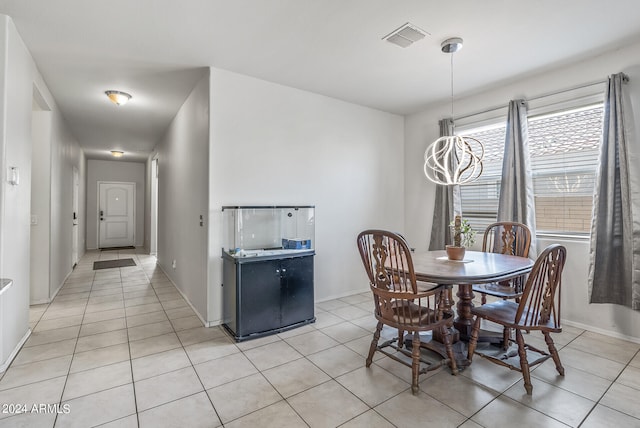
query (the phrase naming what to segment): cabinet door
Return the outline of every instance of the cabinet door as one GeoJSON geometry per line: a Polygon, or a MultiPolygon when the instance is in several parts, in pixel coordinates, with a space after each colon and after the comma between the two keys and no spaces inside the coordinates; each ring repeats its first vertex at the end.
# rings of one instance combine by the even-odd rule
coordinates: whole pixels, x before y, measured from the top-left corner
{"type": "Polygon", "coordinates": [[[314,318],[313,256],[304,257],[282,260],[281,265],[283,277],[282,278],[282,325],[286,326],[314,318]]]}
{"type": "Polygon", "coordinates": [[[281,277],[279,260],[244,263],[241,266],[241,277],[238,282],[241,289],[239,293],[238,335],[243,336],[266,331],[280,327],[282,322],[281,317],[281,277]]]}

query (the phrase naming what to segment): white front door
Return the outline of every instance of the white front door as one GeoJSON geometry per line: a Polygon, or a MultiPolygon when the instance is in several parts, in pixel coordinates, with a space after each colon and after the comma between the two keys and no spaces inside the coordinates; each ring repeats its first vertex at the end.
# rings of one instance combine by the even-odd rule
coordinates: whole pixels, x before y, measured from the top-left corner
{"type": "Polygon", "coordinates": [[[133,246],[135,237],[135,212],[134,208],[135,194],[135,183],[115,183],[99,182],[99,248],[106,248],[124,246],[133,246]]]}

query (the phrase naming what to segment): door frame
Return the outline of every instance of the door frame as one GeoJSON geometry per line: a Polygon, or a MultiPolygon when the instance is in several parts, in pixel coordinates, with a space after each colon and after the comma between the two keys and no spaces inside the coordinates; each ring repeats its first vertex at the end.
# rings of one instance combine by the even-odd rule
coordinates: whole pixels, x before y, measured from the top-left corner
{"type": "Polygon", "coordinates": [[[158,233],[158,195],[159,173],[158,164],[159,166],[158,153],[152,158],[151,165],[151,182],[150,213],[150,223],[149,246],[150,255],[157,255],[158,233]]]}
{"type": "Polygon", "coordinates": [[[72,169],[72,210],[73,214],[72,223],[72,252],[71,256],[72,260],[72,267],[75,268],[79,261],[79,171],[75,164],[72,169]]]}
{"type": "Polygon", "coordinates": [[[114,181],[97,181],[97,185],[96,212],[96,237],[97,249],[102,248],[100,244],[100,214],[99,216],[100,208],[100,184],[133,184],[133,246],[135,247],[136,238],[137,234],[136,219],[136,207],[137,203],[136,194],[137,184],[136,182],[114,181]]]}

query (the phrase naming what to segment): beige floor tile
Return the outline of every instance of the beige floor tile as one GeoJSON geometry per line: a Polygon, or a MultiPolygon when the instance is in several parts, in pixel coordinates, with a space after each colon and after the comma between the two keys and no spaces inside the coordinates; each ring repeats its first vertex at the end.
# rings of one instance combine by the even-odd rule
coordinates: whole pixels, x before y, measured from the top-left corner
{"type": "Polygon", "coordinates": [[[150,304],[154,304],[159,302],[158,298],[154,295],[152,296],[141,297],[133,298],[129,298],[124,301],[125,307],[130,307],[150,304]]]}
{"type": "Polygon", "coordinates": [[[64,401],[105,390],[115,387],[132,383],[131,364],[128,360],[118,363],[71,374],[68,377],[64,392],[62,399],[64,401]]]}
{"type": "Polygon", "coordinates": [[[616,381],[616,382],[635,389],[640,391],[640,368],[633,367],[629,365],[621,374],[616,381]]]}
{"type": "Polygon", "coordinates": [[[2,421],[2,428],[50,428],[54,426],[56,417],[56,413],[23,413],[11,417],[2,421]]]}
{"type": "Polygon", "coordinates": [[[281,341],[280,337],[277,335],[270,335],[262,337],[241,342],[239,342],[236,344],[240,350],[245,351],[262,346],[267,344],[276,342],[281,341]]]}
{"type": "Polygon", "coordinates": [[[172,320],[171,323],[176,331],[180,331],[197,327],[202,327],[203,325],[202,321],[197,316],[193,315],[194,316],[185,317],[172,320]]]}
{"type": "Polygon", "coordinates": [[[349,304],[341,300],[337,299],[333,300],[332,300],[316,303],[316,307],[317,307],[325,311],[331,311],[339,308],[348,306],[349,304]]]}
{"type": "Polygon", "coordinates": [[[125,286],[123,287],[124,293],[123,291],[123,296],[126,300],[143,297],[156,297],[156,294],[152,287],[151,288],[150,284],[143,289],[144,290],[126,291],[129,289],[125,286]]]}
{"type": "Polygon", "coordinates": [[[138,315],[134,315],[126,317],[127,326],[132,327],[164,321],[168,319],[164,311],[160,310],[160,311],[151,312],[138,315]]]}
{"type": "Polygon", "coordinates": [[[172,349],[178,348],[182,346],[175,332],[163,335],[131,342],[129,343],[131,355],[131,358],[138,358],[172,349]]]}
{"type": "Polygon", "coordinates": [[[70,405],[70,413],[57,415],[56,427],[72,428],[77,427],[83,428],[113,421],[135,413],[136,411],[133,384],[129,384],[78,398],[62,403],[70,405]]]}
{"type": "Polygon", "coordinates": [[[284,401],[280,401],[276,403],[237,419],[229,423],[225,424],[225,428],[238,428],[251,427],[272,428],[307,428],[308,426],[289,405],[284,401]]]}
{"type": "Polygon", "coordinates": [[[206,390],[222,422],[226,423],[250,413],[268,406],[283,399],[278,393],[261,374],[255,374],[208,390],[206,390]]]}
{"type": "Polygon", "coordinates": [[[162,311],[164,309],[160,303],[149,303],[151,304],[146,304],[135,306],[128,307],[125,309],[127,318],[135,315],[139,315],[152,312],[162,311]]]}
{"type": "Polygon", "coordinates": [[[194,370],[191,366],[178,370],[135,382],[135,390],[137,407],[139,412],[163,404],[203,391],[203,387],[194,370]]]}
{"type": "Polygon", "coordinates": [[[262,372],[262,373],[281,395],[286,398],[330,380],[331,378],[307,359],[302,358],[262,372]]]}
{"type": "Polygon", "coordinates": [[[318,329],[322,329],[331,326],[344,322],[345,320],[329,312],[316,312],[316,320],[313,325],[318,329]]]}
{"type": "Polygon", "coordinates": [[[308,355],[339,345],[339,343],[322,332],[314,329],[314,331],[288,338],[285,341],[291,346],[303,355],[308,355]]]}
{"type": "Polygon", "coordinates": [[[361,303],[372,303],[373,299],[372,294],[369,292],[365,293],[367,294],[360,293],[340,298],[339,300],[349,304],[354,305],[361,303]]]}
{"type": "Polygon", "coordinates": [[[129,347],[127,343],[115,345],[84,352],[78,352],[74,354],[71,366],[70,373],[74,373],[103,366],[129,360],[129,347]]]}
{"type": "Polygon", "coordinates": [[[635,355],[635,356],[628,365],[635,367],[640,368],[640,352],[635,355]]]}
{"type": "Polygon", "coordinates": [[[15,405],[26,406],[29,412],[34,405],[45,404],[58,404],[61,398],[63,389],[65,384],[66,376],[61,376],[56,378],[26,385],[6,390],[0,391],[0,405],[3,405],[0,409],[0,425],[4,426],[6,422],[5,419],[18,414],[16,408],[9,405],[15,405]]]}
{"type": "Polygon", "coordinates": [[[33,346],[42,345],[65,340],[77,338],[80,330],[80,325],[76,326],[66,327],[63,328],[45,331],[32,332],[32,333],[24,346],[25,348],[33,346]]]}
{"type": "Polygon", "coordinates": [[[73,326],[81,325],[83,321],[83,315],[76,315],[74,316],[66,317],[49,320],[40,320],[35,327],[34,332],[46,331],[68,327],[73,326]]]}
{"type": "Polygon", "coordinates": [[[485,427],[500,428],[512,428],[516,422],[519,428],[537,428],[541,427],[550,428],[566,428],[566,425],[560,422],[505,396],[500,396],[471,418],[473,421],[485,427]]]}
{"type": "Polygon", "coordinates": [[[105,423],[107,424],[98,425],[99,428],[138,428],[138,415],[134,414],[120,419],[117,419],[111,422],[105,423]]]}
{"type": "Polygon", "coordinates": [[[532,395],[527,395],[524,386],[524,380],[520,381],[506,391],[504,395],[527,406],[539,411],[547,415],[568,425],[577,427],[589,413],[596,403],[583,397],[582,397],[534,378],[532,379],[533,391],[532,395]]]}
{"type": "Polygon", "coordinates": [[[287,339],[304,334],[312,332],[317,331],[314,324],[309,324],[301,326],[295,328],[278,333],[277,336],[281,339],[287,339]]]}
{"type": "Polygon", "coordinates": [[[586,372],[569,366],[565,366],[565,376],[560,376],[556,370],[554,362],[550,359],[544,363],[534,368],[531,372],[531,376],[593,401],[599,400],[610,386],[611,382],[590,372],[586,372]]]}
{"type": "Polygon", "coordinates": [[[74,307],[62,309],[47,309],[43,315],[41,319],[42,321],[55,319],[68,317],[76,315],[82,315],[85,311],[85,307],[86,306],[83,305],[74,307]]]}
{"type": "Polygon", "coordinates": [[[184,308],[179,308],[166,310],[166,314],[169,319],[173,320],[186,317],[194,316],[195,312],[189,307],[182,307],[184,308]]]}
{"type": "Polygon", "coordinates": [[[133,341],[161,335],[173,332],[173,327],[170,322],[167,320],[161,322],[149,324],[142,325],[128,328],[128,332],[129,340],[133,341]]]}
{"type": "Polygon", "coordinates": [[[258,373],[258,371],[252,363],[241,353],[237,353],[195,365],[194,367],[201,381],[206,389],[208,389],[222,385],[253,374],[258,373]]]}
{"type": "Polygon", "coordinates": [[[221,329],[220,327],[197,327],[195,328],[187,329],[176,332],[183,346],[187,346],[193,344],[206,341],[211,340],[222,337],[225,337],[225,333],[221,329]]]}
{"type": "Polygon", "coordinates": [[[602,405],[597,405],[580,427],[583,428],[611,428],[634,427],[640,427],[640,420],[631,416],[602,405]]]}
{"type": "Polygon", "coordinates": [[[446,367],[436,374],[421,382],[420,387],[421,391],[427,394],[450,407],[465,416],[470,417],[494,399],[498,394],[490,389],[475,383],[463,376],[453,376],[446,367]]]}
{"type": "Polygon", "coordinates": [[[342,345],[341,345],[325,350],[309,356],[307,358],[329,375],[333,377],[337,377],[344,374],[361,367],[365,366],[365,360],[362,356],[342,345]]]}
{"type": "Polygon", "coordinates": [[[32,363],[38,361],[59,357],[66,355],[73,355],[77,339],[74,338],[46,344],[23,348],[17,355],[12,364],[14,366],[32,363]]]}
{"type": "Polygon", "coordinates": [[[294,409],[303,419],[308,424],[313,427],[337,426],[363,413],[369,409],[364,403],[335,381],[332,380],[311,389],[307,390],[288,399],[289,403],[294,409]]]}
{"type": "Polygon", "coordinates": [[[466,377],[472,380],[476,383],[484,386],[501,393],[505,391],[517,382],[522,379],[522,374],[518,372],[509,370],[508,368],[491,362],[477,355],[473,359],[473,363],[458,375],[466,377]]]}
{"type": "Polygon", "coordinates": [[[184,348],[187,353],[192,364],[198,364],[225,356],[240,352],[238,348],[231,339],[224,337],[220,337],[213,340],[202,342],[187,346],[184,348]]]}
{"type": "Polygon", "coordinates": [[[619,383],[614,383],[601,400],[599,404],[603,405],[636,418],[640,419],[640,393],[635,389],[619,383]]]}
{"type": "Polygon", "coordinates": [[[67,374],[70,366],[72,356],[68,355],[60,357],[36,362],[18,366],[11,366],[5,373],[0,382],[0,391],[11,388],[58,377],[67,374]]]}
{"type": "MultiPolygon", "coordinates": [[[[93,296],[89,298],[88,303],[90,305],[94,305],[106,303],[119,302],[123,302],[124,298],[122,293],[112,294],[101,296],[93,296]]],[[[116,307],[121,307],[120,305],[116,307]]]]}
{"type": "Polygon", "coordinates": [[[484,428],[482,426],[470,419],[469,419],[463,423],[463,424],[458,427],[460,428],[484,428]]]}
{"type": "Polygon", "coordinates": [[[352,321],[350,322],[366,330],[372,334],[375,332],[377,325],[378,321],[372,314],[368,314],[370,315],[364,317],[350,320],[352,321]]]}
{"type": "Polygon", "coordinates": [[[191,428],[211,428],[220,426],[221,424],[215,411],[205,392],[202,392],[158,406],[142,412],[139,414],[140,428],[188,427],[191,428]]]}
{"type": "Polygon", "coordinates": [[[404,391],[411,385],[378,366],[373,365],[369,368],[363,367],[350,372],[335,379],[339,383],[371,407],[373,407],[404,391]]]}
{"type": "Polygon", "coordinates": [[[392,428],[396,426],[385,419],[379,414],[374,410],[370,410],[339,426],[342,428],[392,428]]]}
{"type": "Polygon", "coordinates": [[[566,346],[569,348],[576,349],[621,363],[626,365],[631,360],[640,349],[640,345],[626,341],[591,332],[585,332],[566,346]]]}
{"type": "Polygon", "coordinates": [[[138,381],[180,369],[191,366],[191,362],[182,348],[178,348],[150,355],[144,357],[131,360],[134,381],[138,381]]]}
{"type": "Polygon", "coordinates": [[[253,364],[260,370],[265,370],[294,360],[302,357],[302,355],[284,341],[279,341],[245,351],[246,357],[250,359],[253,364]]]}
{"type": "Polygon", "coordinates": [[[162,301],[162,305],[165,310],[172,309],[180,308],[184,307],[188,307],[188,305],[186,301],[181,297],[179,298],[170,300],[162,301]]]}
{"type": "Polygon", "coordinates": [[[83,324],[80,330],[80,337],[109,332],[112,331],[125,329],[126,325],[125,318],[114,318],[116,319],[102,321],[94,323],[83,323],[83,324]]]}
{"type": "Polygon", "coordinates": [[[118,330],[81,337],[77,340],[76,352],[82,352],[118,344],[126,343],[128,339],[127,336],[127,329],[118,330]]]}
{"type": "MultiPolygon", "coordinates": [[[[369,334],[358,339],[353,340],[345,343],[344,346],[359,354],[363,358],[367,358],[370,348],[371,343],[373,338],[373,334],[369,334]]],[[[380,359],[384,357],[384,353],[376,352],[373,357],[374,361],[380,359]]],[[[379,339],[383,341],[383,338],[379,339]]]]}
{"type": "Polygon", "coordinates": [[[374,318],[371,311],[366,311],[355,306],[350,305],[329,311],[335,315],[346,320],[351,320],[360,318],[368,316],[374,318]]]}
{"type": "Polygon", "coordinates": [[[120,288],[109,288],[107,289],[100,289],[92,290],[90,294],[90,297],[95,297],[113,295],[121,296],[122,294],[122,289],[120,288]]]}
{"type": "Polygon", "coordinates": [[[567,346],[558,352],[562,363],[565,368],[565,372],[570,367],[576,368],[580,370],[592,373],[598,373],[599,376],[612,381],[621,373],[625,366],[624,364],[600,357],[593,354],[588,354],[582,351],[571,348],[567,346]]]}
{"type": "Polygon", "coordinates": [[[125,313],[124,309],[116,309],[110,310],[105,311],[86,314],[83,320],[83,323],[91,323],[100,322],[113,319],[125,317],[125,313]]]}
{"type": "Polygon", "coordinates": [[[345,322],[321,329],[322,332],[331,337],[337,341],[343,343],[364,337],[365,336],[371,336],[370,332],[353,324],[349,322],[345,322]]]}

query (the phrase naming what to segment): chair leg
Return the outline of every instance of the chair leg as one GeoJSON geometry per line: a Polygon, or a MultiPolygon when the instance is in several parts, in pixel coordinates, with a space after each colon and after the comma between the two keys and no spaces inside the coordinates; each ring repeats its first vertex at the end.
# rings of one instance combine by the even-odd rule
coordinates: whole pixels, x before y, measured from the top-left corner
{"type": "Polygon", "coordinates": [[[366,360],[366,367],[370,367],[372,363],[373,356],[377,348],[378,343],[383,325],[383,323],[382,322],[378,321],[376,329],[371,343],[369,352],[368,356],[366,360]]]}
{"type": "Polygon", "coordinates": [[[418,332],[414,332],[412,344],[412,392],[414,395],[418,393],[419,390],[418,383],[420,368],[420,337],[418,332]]]}
{"type": "Polygon", "coordinates": [[[457,363],[453,351],[452,342],[452,338],[448,328],[444,324],[441,328],[441,333],[443,340],[444,338],[444,343],[447,354],[450,361],[450,367],[452,375],[458,375],[457,363]]]}
{"type": "Polygon", "coordinates": [[[558,373],[562,376],[564,376],[564,369],[561,363],[558,352],[550,335],[548,332],[543,332],[549,351],[556,366],[558,373]]]}
{"type": "Polygon", "coordinates": [[[503,350],[508,350],[510,341],[511,334],[511,330],[510,329],[505,327],[503,331],[503,350]]]}
{"type": "Polygon", "coordinates": [[[530,376],[529,366],[526,353],[525,343],[520,329],[515,329],[516,340],[518,345],[518,353],[519,353],[521,369],[524,381],[524,384],[527,394],[531,396],[533,387],[532,386],[530,376]]]}
{"type": "Polygon", "coordinates": [[[487,301],[486,294],[482,293],[481,294],[481,305],[485,305],[487,301]]]}
{"type": "Polygon", "coordinates": [[[467,358],[469,362],[471,362],[476,348],[480,328],[481,318],[477,316],[472,330],[471,335],[468,346],[468,353],[467,358]]]}
{"type": "Polygon", "coordinates": [[[397,347],[398,349],[402,349],[403,348],[404,340],[404,330],[400,329],[398,329],[398,340],[397,347]]]}

